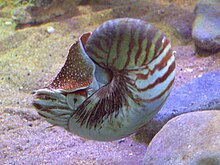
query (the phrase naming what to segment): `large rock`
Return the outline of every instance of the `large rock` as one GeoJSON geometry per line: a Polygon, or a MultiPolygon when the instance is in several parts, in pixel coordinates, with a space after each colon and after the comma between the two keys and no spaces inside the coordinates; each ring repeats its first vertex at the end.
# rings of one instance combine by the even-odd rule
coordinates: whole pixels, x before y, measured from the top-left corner
{"type": "Polygon", "coordinates": [[[26,4],[22,4],[18,5],[18,7],[13,10],[12,14],[12,18],[14,22],[15,22],[17,26],[28,24],[37,24],[51,21],[57,17],[67,14],[69,16],[77,15],[78,10],[77,10],[76,6],[77,2],[72,0],[31,0],[26,4]]]}
{"type": "Polygon", "coordinates": [[[153,137],[168,121],[176,116],[189,112],[196,111],[200,110],[200,111],[209,109],[210,110],[220,110],[220,76],[220,72],[211,72],[206,74],[199,78],[195,79],[188,84],[178,88],[174,88],[171,93],[167,101],[163,107],[155,117],[153,120],[152,120],[136,134],[135,138],[139,141],[143,142],[148,143],[153,137]]]}
{"type": "Polygon", "coordinates": [[[202,112],[194,112],[181,115],[173,119],[166,124],[162,129],[154,138],[150,144],[145,155],[144,162],[145,165],[158,165],[160,164],[167,165],[219,165],[220,163],[220,111],[204,111],[202,112]]]}
{"type": "Polygon", "coordinates": [[[196,46],[199,50],[203,50],[211,52],[215,52],[220,50],[220,1],[218,0],[208,0],[210,1],[204,0],[200,0],[196,6],[195,11],[196,17],[193,24],[192,35],[193,38],[196,46]]]}

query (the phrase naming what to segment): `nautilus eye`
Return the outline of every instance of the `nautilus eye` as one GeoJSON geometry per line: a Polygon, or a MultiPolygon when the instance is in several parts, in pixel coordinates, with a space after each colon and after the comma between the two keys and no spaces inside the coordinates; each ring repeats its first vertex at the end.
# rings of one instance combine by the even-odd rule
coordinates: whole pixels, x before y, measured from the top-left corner
{"type": "Polygon", "coordinates": [[[159,111],[166,100],[169,94],[173,84],[175,75],[175,61],[171,46],[169,41],[162,32],[147,22],[138,19],[122,18],[123,19],[108,20],[94,30],[96,31],[83,34],[76,43],[71,46],[67,59],[63,67],[49,86],[35,91],[35,97],[32,104],[37,108],[39,114],[52,124],[63,127],[69,131],[84,138],[103,141],[107,141],[116,140],[130,135],[136,131],[154,117],[155,114],[159,111]]]}

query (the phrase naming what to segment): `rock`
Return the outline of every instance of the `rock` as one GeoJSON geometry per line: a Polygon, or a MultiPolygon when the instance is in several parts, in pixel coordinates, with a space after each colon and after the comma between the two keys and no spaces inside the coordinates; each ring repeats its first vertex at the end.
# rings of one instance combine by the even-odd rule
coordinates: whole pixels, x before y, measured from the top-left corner
{"type": "Polygon", "coordinates": [[[193,12],[188,11],[180,8],[179,7],[178,5],[172,5],[168,6],[167,10],[171,16],[167,18],[165,17],[166,22],[171,25],[171,27],[175,29],[174,34],[176,37],[184,41],[183,42],[183,43],[187,43],[191,41],[192,39],[191,32],[192,34],[192,24],[194,19],[194,15],[193,12]]]}
{"type": "Polygon", "coordinates": [[[76,6],[76,2],[71,0],[30,0],[29,3],[20,5],[20,6],[14,9],[12,13],[12,17],[13,21],[17,24],[17,26],[28,24],[37,24],[41,23],[48,22],[57,17],[60,16],[67,14],[69,16],[73,15],[77,13],[76,6]]]}
{"type": "Polygon", "coordinates": [[[207,52],[207,51],[212,53],[216,52],[220,50],[220,1],[218,0],[208,0],[210,1],[204,0],[200,0],[196,6],[195,11],[196,16],[193,25],[192,34],[195,44],[201,54],[203,50],[207,52]]]}
{"type": "Polygon", "coordinates": [[[12,18],[15,23],[19,25],[23,24],[34,23],[37,21],[32,17],[30,12],[28,11],[34,11],[34,7],[28,6],[26,7],[20,7],[16,8],[13,12],[13,14],[12,18]]]}
{"type": "Polygon", "coordinates": [[[159,164],[168,165],[220,165],[220,129],[219,125],[220,121],[220,111],[205,111],[201,112],[195,112],[184,114],[174,118],[165,125],[162,129],[154,138],[148,147],[144,159],[144,165],[157,165],[159,164]]]}
{"type": "Polygon", "coordinates": [[[200,77],[195,79],[188,84],[178,88],[174,88],[171,93],[162,109],[158,113],[153,120],[152,120],[138,132],[136,134],[134,138],[139,141],[149,143],[153,137],[168,121],[176,116],[180,115],[184,113],[200,110],[220,110],[220,92],[219,94],[220,88],[220,72],[210,72],[200,77]]]}

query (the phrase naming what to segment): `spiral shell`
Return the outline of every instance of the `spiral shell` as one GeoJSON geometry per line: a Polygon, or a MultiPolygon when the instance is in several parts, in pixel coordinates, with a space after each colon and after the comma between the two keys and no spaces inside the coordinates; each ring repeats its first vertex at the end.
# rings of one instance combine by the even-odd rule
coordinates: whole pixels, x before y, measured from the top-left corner
{"type": "Polygon", "coordinates": [[[161,108],[168,96],[172,87],[175,75],[175,62],[170,43],[163,33],[148,23],[142,20],[126,18],[107,21],[100,26],[92,33],[86,33],[82,35],[77,43],[73,44],[70,50],[65,64],[61,70],[50,85],[46,88],[35,91],[35,98],[32,104],[38,109],[38,113],[51,123],[62,127],[80,136],[90,139],[105,141],[116,140],[128,136],[136,131],[154,117],[154,116],[161,108]]]}

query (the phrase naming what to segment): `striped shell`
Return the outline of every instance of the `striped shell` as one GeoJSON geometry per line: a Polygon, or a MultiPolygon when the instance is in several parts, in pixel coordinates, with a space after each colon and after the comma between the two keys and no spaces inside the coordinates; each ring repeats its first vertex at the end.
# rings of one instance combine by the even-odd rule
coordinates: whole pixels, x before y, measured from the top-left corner
{"type": "Polygon", "coordinates": [[[85,33],[80,37],[78,42],[72,45],[69,52],[66,63],[50,85],[46,88],[35,91],[35,98],[32,104],[38,109],[38,113],[51,123],[62,127],[82,137],[95,140],[106,141],[116,140],[128,136],[136,131],[154,117],[154,116],[161,108],[169,94],[175,77],[175,64],[174,57],[169,40],[165,37],[163,33],[148,23],[137,19],[124,18],[107,21],[100,26],[92,33],[85,33]]]}

